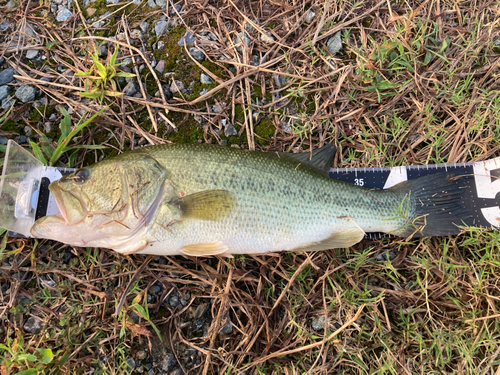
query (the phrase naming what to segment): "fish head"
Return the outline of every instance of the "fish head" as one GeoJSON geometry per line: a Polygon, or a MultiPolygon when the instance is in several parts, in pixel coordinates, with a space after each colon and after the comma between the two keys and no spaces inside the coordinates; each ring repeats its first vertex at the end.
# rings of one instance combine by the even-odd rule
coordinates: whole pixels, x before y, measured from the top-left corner
{"type": "Polygon", "coordinates": [[[168,183],[168,172],[152,157],[148,153],[132,152],[79,169],[50,184],[49,189],[59,209],[59,214],[46,216],[36,221],[30,231],[35,238],[46,238],[77,246],[86,246],[105,247],[115,249],[134,238],[150,224],[161,201],[168,183]]]}

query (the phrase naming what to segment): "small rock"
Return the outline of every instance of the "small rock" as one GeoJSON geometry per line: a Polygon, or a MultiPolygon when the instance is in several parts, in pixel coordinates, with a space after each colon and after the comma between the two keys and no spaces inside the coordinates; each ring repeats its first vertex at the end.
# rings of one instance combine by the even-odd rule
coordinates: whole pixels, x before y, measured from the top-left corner
{"type": "Polygon", "coordinates": [[[169,354],[167,354],[163,359],[160,365],[163,371],[172,371],[177,365],[177,361],[173,355],[169,354]]]}
{"type": "Polygon", "coordinates": [[[270,43],[274,41],[275,39],[272,35],[263,33],[260,37],[261,41],[265,43],[270,43]]]}
{"type": "Polygon", "coordinates": [[[127,96],[132,96],[136,94],[140,89],[138,84],[136,80],[131,80],[125,87],[123,91],[127,96]]]}
{"type": "Polygon", "coordinates": [[[143,366],[139,366],[135,368],[135,371],[140,374],[144,373],[144,371],[145,371],[143,366]]]}
{"type": "Polygon", "coordinates": [[[40,333],[43,327],[43,322],[39,319],[33,316],[31,316],[24,325],[23,327],[25,331],[32,334],[36,334],[40,333]]]}
{"type": "Polygon", "coordinates": [[[155,295],[159,294],[161,291],[161,287],[156,285],[152,285],[148,290],[149,293],[155,295]]]}
{"type": "Polygon", "coordinates": [[[13,99],[5,98],[2,102],[1,108],[4,109],[6,109],[10,107],[15,103],[13,99]]]}
{"type": "Polygon", "coordinates": [[[130,36],[133,39],[142,39],[143,35],[140,29],[135,29],[131,31],[130,36]]]}
{"type": "Polygon", "coordinates": [[[176,80],[174,80],[171,85],[170,87],[170,91],[173,93],[182,92],[185,88],[184,84],[180,81],[176,80]]]}
{"type": "Polygon", "coordinates": [[[18,99],[24,103],[31,101],[35,99],[35,95],[36,93],[35,88],[29,85],[25,85],[21,86],[16,90],[15,95],[18,99]]]}
{"type": "Polygon", "coordinates": [[[176,4],[171,8],[169,13],[172,15],[180,12],[182,8],[182,4],[178,3],[179,4],[176,4]]]}
{"type": "Polygon", "coordinates": [[[234,42],[236,46],[235,47],[238,53],[242,54],[243,52],[243,44],[249,46],[251,42],[250,38],[246,32],[240,32],[234,36],[234,42]]]}
{"type": "Polygon", "coordinates": [[[68,252],[65,252],[62,257],[62,259],[63,263],[67,264],[70,260],[72,256],[72,254],[68,252]]]}
{"type": "Polygon", "coordinates": [[[40,276],[41,284],[44,287],[53,287],[55,284],[56,283],[52,280],[51,280],[44,276],[40,276]]]}
{"type": "Polygon", "coordinates": [[[70,10],[69,10],[65,8],[64,8],[57,13],[56,17],[56,21],[61,22],[65,22],[74,15],[73,14],[70,10]]]}
{"type": "Polygon", "coordinates": [[[235,127],[230,123],[229,122],[226,126],[225,124],[224,133],[226,137],[228,137],[237,135],[238,133],[235,127]]]}
{"type": "Polygon", "coordinates": [[[184,373],[181,368],[178,368],[170,372],[169,373],[168,375],[183,375],[184,373]]]}
{"type": "Polygon", "coordinates": [[[97,10],[96,8],[90,7],[85,10],[87,14],[88,17],[90,17],[94,15],[97,10]]]}
{"type": "Polygon", "coordinates": [[[316,331],[324,330],[325,322],[325,317],[323,316],[313,320],[311,324],[312,329],[316,331]]]}
{"type": "Polygon", "coordinates": [[[144,34],[145,33],[147,32],[148,22],[146,21],[145,21],[140,24],[140,28],[144,34]]]}
{"type": "Polygon", "coordinates": [[[154,69],[160,73],[163,73],[165,66],[165,62],[164,60],[160,60],[156,65],[154,69]]]}
{"type": "Polygon", "coordinates": [[[120,0],[105,0],[106,4],[109,5],[118,4],[120,0]]]}
{"type": "Polygon", "coordinates": [[[32,130],[33,129],[29,126],[25,126],[24,129],[24,133],[27,137],[31,136],[32,130]]]}
{"type": "Polygon", "coordinates": [[[198,331],[202,329],[204,324],[206,320],[205,316],[197,319],[192,322],[192,327],[194,331],[198,331]]]}
{"type": "Polygon", "coordinates": [[[51,132],[53,123],[49,121],[50,122],[45,122],[43,126],[44,130],[44,131],[46,134],[51,132]]]}
{"type": "Polygon", "coordinates": [[[6,69],[0,72],[0,85],[4,85],[11,82],[13,79],[13,75],[14,73],[13,69],[9,68],[10,69],[6,69]]]}
{"type": "MultiPolygon", "coordinates": [[[[162,85],[162,87],[166,100],[170,100],[173,98],[173,94],[170,89],[169,85],[162,85]]],[[[162,264],[167,264],[166,259],[162,258],[160,258],[159,263],[162,264]]]]}
{"type": "Polygon", "coordinates": [[[221,335],[226,335],[232,333],[233,329],[233,326],[231,321],[228,321],[221,329],[219,332],[221,335]]]}
{"type": "Polygon", "coordinates": [[[203,84],[212,84],[212,82],[211,78],[207,75],[203,73],[201,73],[200,78],[200,82],[203,84]]]}
{"type": "Polygon", "coordinates": [[[221,113],[222,111],[222,109],[220,105],[214,105],[212,108],[212,112],[215,113],[221,113]]]}
{"type": "Polygon", "coordinates": [[[305,22],[307,23],[311,23],[313,20],[316,14],[316,13],[311,10],[310,9],[307,13],[306,17],[305,18],[305,22]]]}
{"type": "Polygon", "coordinates": [[[166,1],[167,0],[155,0],[156,5],[160,8],[163,9],[165,9],[167,4],[166,1]]]}
{"type": "Polygon", "coordinates": [[[136,355],[136,359],[140,361],[144,360],[147,356],[147,354],[144,350],[140,350],[138,351],[137,351],[136,355]]]}
{"type": "Polygon", "coordinates": [[[157,37],[160,37],[164,32],[168,31],[168,25],[167,21],[157,21],[155,25],[155,32],[157,37]]]}
{"type": "Polygon", "coordinates": [[[128,359],[127,357],[127,364],[129,367],[129,368],[133,369],[137,366],[136,365],[135,361],[133,357],[129,357],[128,359]]]}
{"type": "MultiPolygon", "coordinates": [[[[5,137],[1,137],[0,135],[0,145],[6,145],[8,141],[5,137]]],[[[9,266],[10,266],[10,264],[6,265],[9,266]]]]}
{"type": "Polygon", "coordinates": [[[0,101],[1,101],[8,97],[10,93],[10,87],[5,85],[4,86],[0,86],[0,101]]]}
{"type": "Polygon", "coordinates": [[[12,25],[6,20],[4,21],[0,24],[0,31],[6,31],[11,28],[12,28],[12,25]]]}
{"type": "Polygon", "coordinates": [[[148,0],[147,3],[147,4],[150,8],[154,9],[156,8],[156,4],[154,0],[148,0]]]}
{"type": "Polygon", "coordinates": [[[195,37],[190,32],[186,32],[179,40],[177,44],[180,46],[184,46],[184,44],[188,45],[193,45],[195,41],[195,37]]]}
{"type": "Polygon", "coordinates": [[[205,58],[204,53],[199,49],[195,47],[191,47],[189,50],[190,55],[194,58],[199,61],[203,61],[205,58]]]}
{"type": "Polygon", "coordinates": [[[209,31],[205,31],[201,33],[201,36],[205,39],[216,42],[218,41],[218,38],[211,32],[209,31]]]}
{"type": "Polygon", "coordinates": [[[39,50],[35,49],[29,49],[31,50],[27,50],[26,54],[26,58],[30,60],[32,60],[38,57],[39,54],[39,50]]]}
{"type": "Polygon", "coordinates": [[[376,260],[381,261],[387,260],[391,260],[392,261],[395,257],[396,259],[396,255],[393,251],[389,251],[379,254],[376,258],[376,260]]]}
{"type": "Polygon", "coordinates": [[[102,58],[103,58],[107,57],[108,53],[108,46],[105,44],[98,46],[98,56],[102,58]]]}
{"type": "Polygon", "coordinates": [[[24,135],[20,135],[16,140],[18,144],[23,144],[28,143],[28,138],[24,135]]]}
{"type": "Polygon", "coordinates": [[[172,296],[169,301],[169,305],[173,308],[176,308],[179,304],[179,297],[177,296],[172,296]]]}
{"type": "Polygon", "coordinates": [[[160,40],[159,42],[158,40],[157,47],[155,47],[159,50],[164,50],[165,48],[165,44],[164,42],[160,40]]]}
{"type": "Polygon", "coordinates": [[[200,96],[205,95],[207,93],[208,93],[209,90],[207,88],[203,88],[199,93],[200,96]]]}
{"type": "Polygon", "coordinates": [[[340,51],[341,51],[343,47],[341,37],[341,31],[339,31],[332,37],[328,40],[327,45],[328,51],[333,54],[335,54],[340,51]]]}

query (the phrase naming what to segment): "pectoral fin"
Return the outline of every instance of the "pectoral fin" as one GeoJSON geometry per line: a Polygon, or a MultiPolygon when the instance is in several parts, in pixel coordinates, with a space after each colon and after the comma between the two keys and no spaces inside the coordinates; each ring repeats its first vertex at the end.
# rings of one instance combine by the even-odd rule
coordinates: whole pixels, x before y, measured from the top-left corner
{"type": "Polygon", "coordinates": [[[192,256],[201,256],[222,255],[226,255],[225,253],[228,251],[228,247],[220,241],[215,242],[189,245],[182,247],[181,251],[183,255],[192,256]]]}
{"type": "Polygon", "coordinates": [[[293,250],[294,251],[318,251],[337,248],[346,248],[354,245],[359,242],[363,239],[365,233],[359,229],[350,229],[352,230],[332,234],[331,236],[321,241],[317,242],[313,242],[302,246],[293,250]]]}
{"type": "Polygon", "coordinates": [[[233,194],[225,190],[208,190],[178,198],[169,203],[177,207],[181,213],[181,219],[196,219],[217,221],[223,218],[231,212],[234,206],[235,200],[233,194]]]}

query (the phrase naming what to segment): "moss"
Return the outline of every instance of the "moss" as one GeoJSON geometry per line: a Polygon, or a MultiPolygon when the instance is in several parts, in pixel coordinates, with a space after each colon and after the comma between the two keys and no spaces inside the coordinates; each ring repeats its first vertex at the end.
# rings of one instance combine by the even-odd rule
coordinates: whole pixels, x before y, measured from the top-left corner
{"type": "Polygon", "coordinates": [[[269,144],[269,140],[274,136],[276,129],[271,120],[264,117],[254,129],[254,134],[255,134],[265,139],[261,139],[257,137],[255,137],[256,142],[260,145],[262,146],[267,145],[269,144]]]}
{"type": "Polygon", "coordinates": [[[171,141],[177,143],[196,143],[199,139],[203,139],[203,130],[198,125],[193,122],[195,121],[189,121],[188,123],[183,125],[179,127],[177,132],[172,132],[168,134],[166,138],[171,141]]]}
{"type": "Polygon", "coordinates": [[[6,121],[1,125],[1,130],[6,131],[10,131],[18,133],[21,133],[23,129],[23,127],[16,121],[12,119],[10,119],[6,121]]]}

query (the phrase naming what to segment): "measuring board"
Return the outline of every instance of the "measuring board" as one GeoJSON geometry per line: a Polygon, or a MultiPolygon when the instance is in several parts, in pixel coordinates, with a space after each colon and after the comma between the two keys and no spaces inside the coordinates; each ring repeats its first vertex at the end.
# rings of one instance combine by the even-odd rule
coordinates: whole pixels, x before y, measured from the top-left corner
{"type": "MultiPolygon", "coordinates": [[[[436,173],[447,173],[454,176],[470,176],[471,183],[464,190],[462,203],[471,213],[473,217],[471,221],[472,226],[490,228],[488,227],[498,228],[500,221],[500,195],[496,197],[500,191],[500,157],[485,161],[469,163],[458,163],[408,166],[384,168],[348,168],[330,169],[329,174],[330,178],[373,189],[387,189],[401,182],[436,173]]],[[[367,233],[365,238],[374,238],[389,237],[386,233],[367,233]]]]}
{"type": "MultiPolygon", "coordinates": [[[[462,204],[473,214],[469,225],[487,228],[498,228],[500,221],[500,166],[500,157],[491,160],[469,163],[456,163],[432,165],[408,166],[385,168],[348,168],[330,169],[329,174],[330,178],[372,189],[387,189],[401,182],[436,173],[443,173],[443,179],[447,174],[455,176],[469,176],[471,182],[464,190],[462,204]]],[[[27,151],[12,141],[9,141],[0,184],[0,228],[8,229],[15,234],[20,234],[29,237],[31,228],[35,220],[47,215],[53,215],[59,212],[57,205],[48,188],[50,183],[75,170],[71,168],[45,167],[27,151]]],[[[367,233],[365,238],[380,238],[391,236],[383,233],[367,233]]]]}

